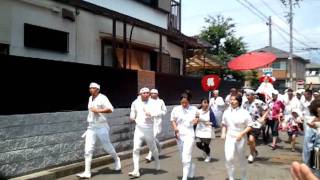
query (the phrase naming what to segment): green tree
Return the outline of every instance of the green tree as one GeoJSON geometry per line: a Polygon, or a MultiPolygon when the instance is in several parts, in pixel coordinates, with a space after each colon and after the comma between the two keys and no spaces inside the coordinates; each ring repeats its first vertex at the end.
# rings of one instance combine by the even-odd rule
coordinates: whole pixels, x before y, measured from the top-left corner
{"type": "Polygon", "coordinates": [[[247,71],[245,77],[246,77],[245,80],[249,81],[252,88],[256,89],[256,87],[257,89],[260,83],[258,77],[258,72],[255,70],[250,70],[252,71],[247,71]]]}
{"type": "MultiPolygon", "coordinates": [[[[207,25],[202,30],[200,34],[200,38],[208,42],[214,46],[208,50],[207,55],[217,57],[218,63],[226,67],[227,62],[234,57],[238,56],[246,52],[246,45],[243,41],[243,37],[237,37],[235,34],[235,24],[231,18],[226,18],[220,15],[214,17],[209,15],[205,20],[207,25]]],[[[233,71],[229,69],[219,69],[215,70],[206,70],[204,74],[217,74],[221,77],[225,77],[229,75],[233,77],[238,80],[245,80],[245,73],[238,71],[233,71]]]]}
{"type": "Polygon", "coordinates": [[[204,21],[208,24],[201,30],[200,38],[212,44],[214,46],[209,49],[208,53],[219,57],[221,65],[226,65],[227,61],[234,57],[238,56],[246,52],[246,45],[243,41],[243,37],[235,37],[235,25],[232,21],[232,18],[226,18],[220,15],[214,17],[209,15],[204,21]]]}

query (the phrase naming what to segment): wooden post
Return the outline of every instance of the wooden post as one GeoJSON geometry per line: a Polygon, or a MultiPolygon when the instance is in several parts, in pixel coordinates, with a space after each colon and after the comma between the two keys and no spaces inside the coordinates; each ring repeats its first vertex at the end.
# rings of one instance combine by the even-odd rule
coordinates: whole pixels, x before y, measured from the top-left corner
{"type": "Polygon", "coordinates": [[[183,74],[181,75],[186,75],[186,43],[187,42],[183,41],[183,64],[182,62],[183,74]]]}
{"type": "Polygon", "coordinates": [[[157,67],[159,73],[160,72],[162,71],[162,52],[163,54],[162,47],[162,34],[160,34],[159,37],[159,54],[158,63],[157,61],[158,69],[157,67]]]}
{"type": "Polygon", "coordinates": [[[126,22],[123,22],[123,68],[126,69],[127,67],[127,26],[126,22]]]}
{"type": "Polygon", "coordinates": [[[113,55],[112,53],[113,59],[113,67],[118,67],[118,64],[116,52],[116,44],[117,46],[116,37],[116,19],[113,19],[112,34],[112,51],[113,55]]]}

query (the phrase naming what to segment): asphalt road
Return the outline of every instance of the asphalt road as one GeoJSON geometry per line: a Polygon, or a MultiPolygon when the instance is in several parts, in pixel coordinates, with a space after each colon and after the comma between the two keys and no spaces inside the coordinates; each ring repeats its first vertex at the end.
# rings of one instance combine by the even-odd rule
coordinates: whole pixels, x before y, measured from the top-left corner
{"type": "MultiPolygon", "coordinates": [[[[250,180],[270,180],[274,179],[279,180],[289,180],[291,179],[289,171],[290,165],[293,160],[301,161],[302,136],[298,137],[298,143],[296,146],[296,152],[291,152],[290,144],[284,142],[287,138],[286,133],[281,133],[280,136],[282,140],[279,144],[279,148],[273,151],[268,145],[263,144],[259,144],[257,148],[259,155],[254,163],[248,165],[248,175],[250,180]]],[[[145,154],[140,156],[141,177],[137,179],[146,180],[174,180],[181,179],[182,171],[182,165],[180,161],[178,150],[176,146],[165,149],[163,149],[161,153],[161,170],[157,172],[154,169],[154,163],[152,162],[148,164],[144,161],[145,154]]],[[[224,141],[217,137],[211,144],[213,160],[209,163],[205,163],[203,160],[201,151],[195,147],[193,151],[193,161],[196,165],[196,176],[194,180],[212,179],[219,180],[226,180],[227,174],[224,163],[224,141]]],[[[121,160],[123,168],[121,172],[116,172],[112,170],[113,164],[106,165],[92,170],[93,180],[127,180],[132,178],[127,175],[133,168],[132,159],[121,160]]],[[[60,179],[63,180],[73,180],[78,179],[74,174],[60,179]]],[[[237,170],[237,178],[240,178],[239,173],[237,170]]],[[[247,146],[247,154],[249,153],[249,149],[247,146]]]]}

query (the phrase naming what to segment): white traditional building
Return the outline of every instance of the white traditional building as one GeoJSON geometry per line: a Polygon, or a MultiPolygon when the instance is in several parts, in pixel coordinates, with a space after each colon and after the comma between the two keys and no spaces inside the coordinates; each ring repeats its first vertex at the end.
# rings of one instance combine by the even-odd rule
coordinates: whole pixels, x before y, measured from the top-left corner
{"type": "Polygon", "coordinates": [[[193,39],[185,36],[180,32],[181,24],[181,6],[180,1],[174,0],[95,0],[0,0],[0,53],[10,54],[11,55],[46,59],[97,65],[110,66],[120,68],[142,70],[148,70],[182,75],[185,70],[185,53],[188,48],[196,48],[200,45],[193,39]]]}

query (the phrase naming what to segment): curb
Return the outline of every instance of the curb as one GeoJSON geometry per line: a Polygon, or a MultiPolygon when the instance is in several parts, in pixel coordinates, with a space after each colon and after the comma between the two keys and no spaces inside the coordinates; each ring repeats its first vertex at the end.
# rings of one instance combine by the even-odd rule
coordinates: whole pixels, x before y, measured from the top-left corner
{"type": "MultiPolygon", "coordinates": [[[[12,180],[52,180],[70,175],[83,171],[84,167],[84,161],[80,161],[82,162],[79,162],[68,165],[63,166],[34,173],[28,175],[16,177],[17,178],[12,178],[12,180]]],[[[100,157],[96,158],[95,157],[92,161],[91,167],[94,168],[105,165],[113,163],[113,158],[109,155],[108,155],[100,157]]],[[[176,140],[174,139],[170,139],[164,141],[160,143],[162,148],[168,148],[176,145],[176,140]]],[[[126,150],[128,151],[119,152],[118,155],[119,156],[121,160],[132,158],[132,150],[126,150]]],[[[145,146],[143,146],[140,151],[140,154],[144,154],[148,152],[150,150],[145,146]]]]}

